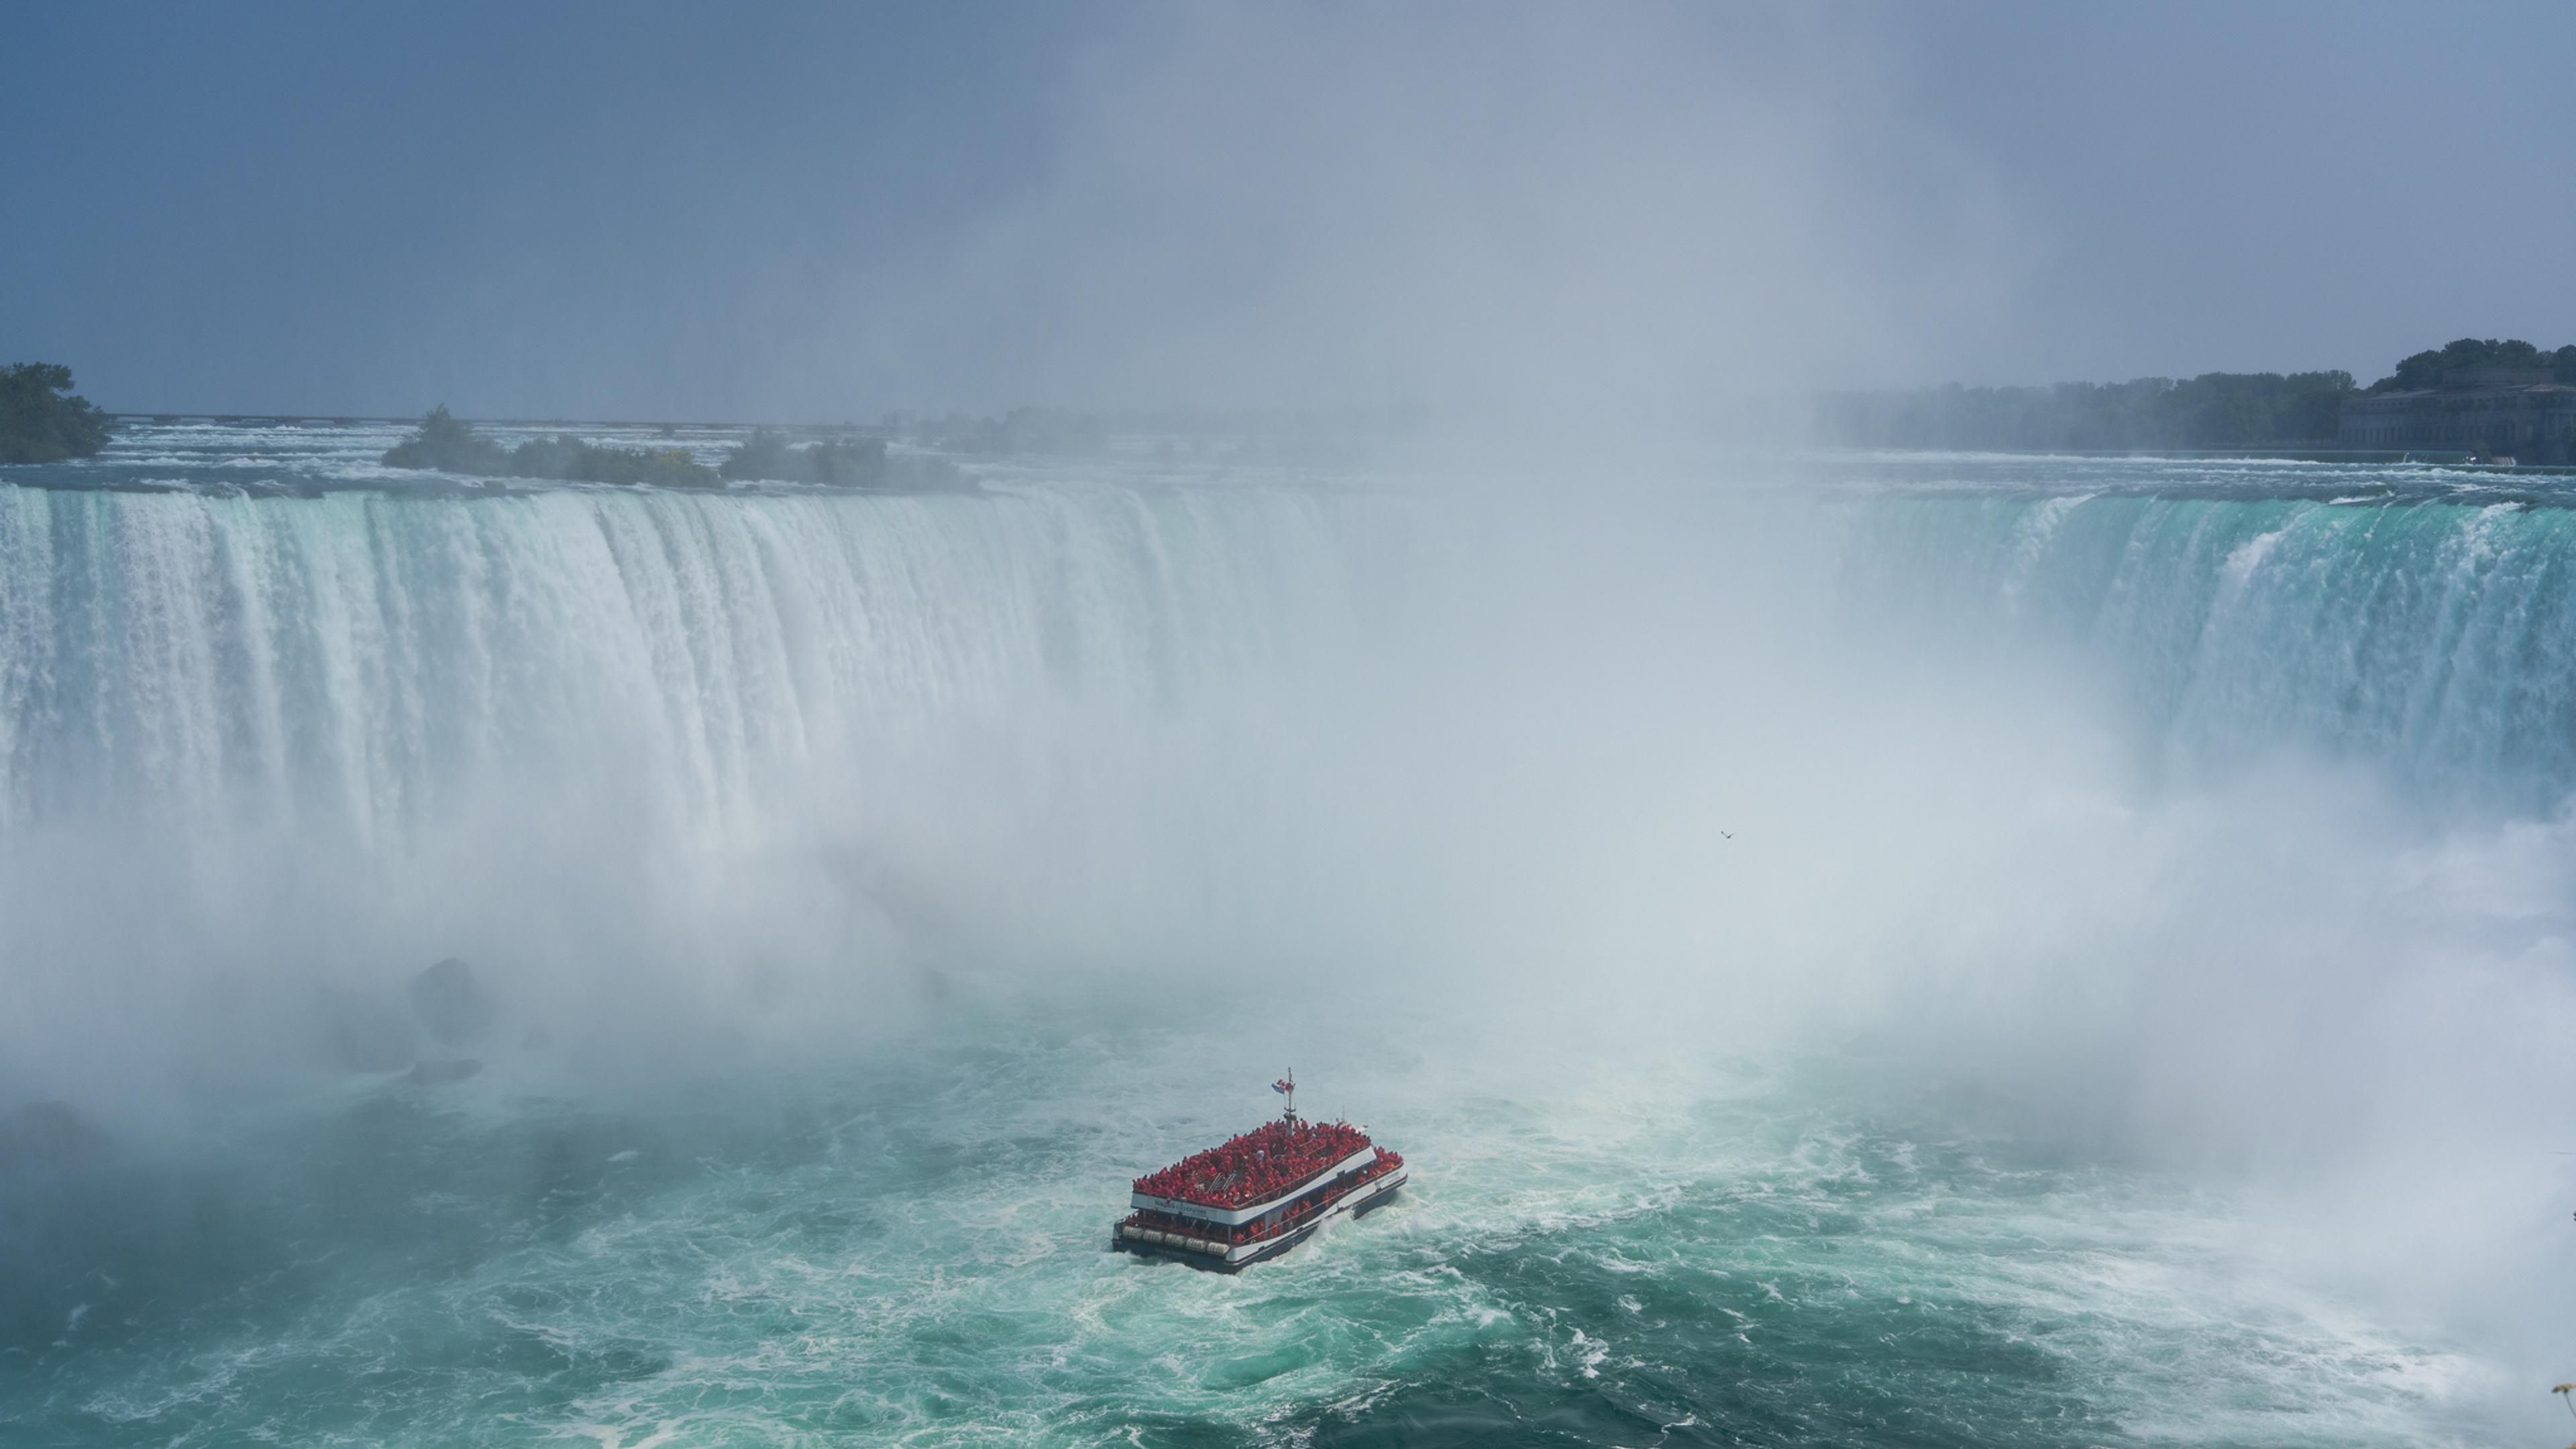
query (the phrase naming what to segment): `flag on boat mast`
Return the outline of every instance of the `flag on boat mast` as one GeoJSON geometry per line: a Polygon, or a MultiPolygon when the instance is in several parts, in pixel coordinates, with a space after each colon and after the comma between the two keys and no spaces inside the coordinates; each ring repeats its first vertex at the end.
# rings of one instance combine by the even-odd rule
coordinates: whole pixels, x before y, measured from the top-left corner
{"type": "Polygon", "coordinates": [[[1284,1078],[1273,1082],[1273,1091],[1289,1097],[1285,1112],[1289,1116],[1294,1117],[1293,1097],[1295,1086],[1293,1067],[1284,1078]]]}

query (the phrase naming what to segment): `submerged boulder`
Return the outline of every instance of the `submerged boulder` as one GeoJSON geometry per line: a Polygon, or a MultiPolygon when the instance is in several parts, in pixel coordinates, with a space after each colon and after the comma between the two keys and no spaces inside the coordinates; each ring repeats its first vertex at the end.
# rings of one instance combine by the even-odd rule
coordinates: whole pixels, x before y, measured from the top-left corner
{"type": "Polygon", "coordinates": [[[498,1015],[497,1005],[466,962],[451,956],[419,972],[408,986],[412,1015],[434,1040],[449,1046],[462,1045],[483,1035],[498,1015]]]}

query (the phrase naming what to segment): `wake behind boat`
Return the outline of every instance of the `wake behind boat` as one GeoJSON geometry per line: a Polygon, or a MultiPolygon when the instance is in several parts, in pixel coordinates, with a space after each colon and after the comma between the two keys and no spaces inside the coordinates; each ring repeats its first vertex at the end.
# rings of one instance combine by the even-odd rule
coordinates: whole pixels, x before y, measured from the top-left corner
{"type": "Polygon", "coordinates": [[[1130,1214],[1113,1230],[1112,1250],[1174,1259],[1208,1270],[1231,1272],[1287,1251],[1345,1212],[1355,1218],[1392,1199],[1408,1178],[1401,1155],[1374,1144],[1363,1128],[1343,1122],[1312,1123],[1299,1116],[1293,1106],[1294,1073],[1273,1085],[1290,1099],[1280,1118],[1133,1181],[1130,1214]]]}

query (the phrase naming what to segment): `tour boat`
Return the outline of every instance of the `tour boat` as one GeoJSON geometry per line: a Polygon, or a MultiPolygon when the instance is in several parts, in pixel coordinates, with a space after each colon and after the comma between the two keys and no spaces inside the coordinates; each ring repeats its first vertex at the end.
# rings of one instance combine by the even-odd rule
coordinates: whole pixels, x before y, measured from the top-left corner
{"type": "Polygon", "coordinates": [[[1113,1231],[1113,1250],[1177,1260],[1201,1268],[1229,1272],[1284,1253],[1339,1215],[1359,1216],[1390,1200],[1408,1179],[1402,1156],[1372,1143],[1365,1129],[1345,1122],[1315,1123],[1300,1117],[1293,1106],[1294,1073],[1273,1085],[1290,1100],[1281,1117],[1133,1182],[1130,1213],[1113,1231]]]}

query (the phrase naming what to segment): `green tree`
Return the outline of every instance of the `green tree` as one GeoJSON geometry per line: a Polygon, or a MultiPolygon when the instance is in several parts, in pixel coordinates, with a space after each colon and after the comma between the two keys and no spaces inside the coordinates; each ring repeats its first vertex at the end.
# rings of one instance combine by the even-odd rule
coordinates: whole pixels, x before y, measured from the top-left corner
{"type": "Polygon", "coordinates": [[[70,394],[74,376],[68,366],[46,363],[19,363],[0,370],[0,464],[44,463],[94,456],[109,439],[114,427],[108,416],[84,398],[70,394]]]}
{"type": "Polygon", "coordinates": [[[780,433],[761,427],[736,446],[719,465],[719,471],[724,478],[742,480],[792,480],[801,476],[801,460],[780,433]]]}
{"type": "Polygon", "coordinates": [[[414,434],[385,453],[381,461],[388,467],[435,470],[474,476],[498,476],[509,471],[509,451],[476,433],[470,424],[454,418],[443,403],[427,414],[414,434]]]}
{"type": "Polygon", "coordinates": [[[817,483],[831,486],[874,489],[891,486],[895,474],[884,439],[864,438],[820,441],[800,448],[789,446],[782,435],[767,429],[757,429],[718,466],[726,478],[817,483]]]}
{"type": "Polygon", "coordinates": [[[674,487],[721,487],[723,482],[717,471],[697,462],[686,449],[674,447],[650,448],[624,448],[596,445],[565,435],[527,440],[511,451],[503,471],[517,476],[627,485],[651,484],[674,487]]]}
{"type": "Polygon", "coordinates": [[[2521,339],[2490,339],[2460,338],[2438,349],[2415,353],[2400,361],[2391,375],[2372,384],[2371,393],[2442,387],[2455,371],[2472,368],[2505,368],[2552,371],[2560,381],[2576,381],[2576,354],[2566,347],[2550,354],[2521,339]]]}
{"type": "Polygon", "coordinates": [[[520,477],[575,481],[691,487],[722,486],[720,476],[680,448],[624,448],[596,445],[568,435],[532,438],[511,449],[484,437],[441,405],[428,414],[413,435],[382,455],[387,467],[429,469],[480,477],[520,477]]]}

